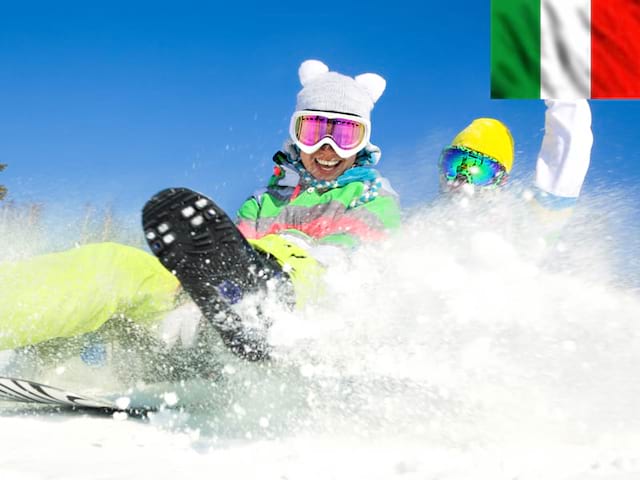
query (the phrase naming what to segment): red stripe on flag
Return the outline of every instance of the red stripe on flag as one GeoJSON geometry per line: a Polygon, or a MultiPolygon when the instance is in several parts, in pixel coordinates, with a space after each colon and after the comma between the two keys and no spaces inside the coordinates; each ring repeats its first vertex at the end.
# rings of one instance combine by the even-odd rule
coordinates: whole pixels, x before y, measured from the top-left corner
{"type": "Polygon", "coordinates": [[[640,98],[640,0],[592,0],[591,13],[591,58],[591,98],[640,98]]]}

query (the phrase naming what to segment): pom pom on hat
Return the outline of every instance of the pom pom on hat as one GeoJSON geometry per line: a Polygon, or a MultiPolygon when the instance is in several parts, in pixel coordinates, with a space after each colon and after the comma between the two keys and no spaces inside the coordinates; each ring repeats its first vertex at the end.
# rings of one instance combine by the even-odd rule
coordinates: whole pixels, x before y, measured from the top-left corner
{"type": "Polygon", "coordinates": [[[302,63],[299,68],[298,72],[301,84],[305,86],[319,76],[329,71],[329,67],[320,61],[316,60],[307,60],[302,63]]]}
{"type": "Polygon", "coordinates": [[[367,73],[359,75],[354,78],[334,72],[329,71],[329,67],[319,60],[306,60],[300,66],[298,72],[303,89],[298,93],[297,99],[296,110],[320,110],[337,112],[355,115],[368,119],[375,103],[385,90],[386,82],[381,76],[373,73],[367,73]]]}
{"type": "Polygon", "coordinates": [[[378,100],[384,91],[386,87],[386,80],[379,75],[371,73],[365,73],[355,77],[355,80],[365,88],[371,97],[374,103],[378,100]]]}

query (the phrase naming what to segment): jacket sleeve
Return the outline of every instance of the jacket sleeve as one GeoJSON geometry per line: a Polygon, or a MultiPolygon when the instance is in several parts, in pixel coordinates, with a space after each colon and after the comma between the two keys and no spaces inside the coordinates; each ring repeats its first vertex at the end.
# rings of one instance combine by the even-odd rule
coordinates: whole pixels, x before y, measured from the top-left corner
{"type": "Polygon", "coordinates": [[[593,136],[591,128],[592,117],[590,107],[586,100],[569,101],[553,100],[546,100],[547,109],[545,115],[545,133],[536,165],[533,206],[539,220],[547,230],[556,234],[562,229],[570,217],[579,195],[590,164],[593,136]]]}
{"type": "Polygon", "coordinates": [[[546,100],[547,109],[545,116],[545,133],[537,161],[536,168],[535,185],[542,191],[555,197],[570,198],[578,198],[589,166],[593,141],[591,126],[592,117],[589,103],[585,100],[570,101],[546,100]]]}
{"type": "Polygon", "coordinates": [[[258,218],[259,212],[259,205],[255,197],[251,197],[243,203],[237,213],[237,221],[240,222],[244,220],[247,221],[254,221],[258,218]]]}
{"type": "Polygon", "coordinates": [[[253,238],[257,237],[256,224],[260,211],[260,207],[255,197],[251,197],[243,203],[237,213],[235,222],[238,228],[243,235],[248,238],[253,238]]]}

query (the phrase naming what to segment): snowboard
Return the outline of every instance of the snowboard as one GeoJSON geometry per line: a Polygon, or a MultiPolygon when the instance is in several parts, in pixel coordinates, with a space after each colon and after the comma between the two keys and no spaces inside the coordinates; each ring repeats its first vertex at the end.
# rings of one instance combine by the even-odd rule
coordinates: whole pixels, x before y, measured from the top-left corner
{"type": "Polygon", "coordinates": [[[197,405],[207,400],[217,389],[217,385],[210,380],[197,378],[178,382],[163,381],[156,383],[138,385],[134,388],[126,388],[126,393],[116,393],[99,396],[80,394],[70,390],[26,379],[7,376],[0,376],[0,403],[4,401],[39,406],[46,406],[58,409],[110,414],[121,412],[134,417],[143,417],[152,412],[167,409],[181,409],[188,405],[197,405]]]}
{"type": "Polygon", "coordinates": [[[107,412],[120,411],[126,411],[130,410],[128,405],[106,399],[86,396],[55,387],[28,380],[9,377],[0,377],[0,400],[4,400],[24,403],[41,404],[73,409],[84,409],[99,410],[107,412]]]}
{"type": "Polygon", "coordinates": [[[202,194],[186,188],[170,188],[157,193],[145,204],[142,214],[142,224],[146,240],[151,250],[165,267],[177,277],[183,288],[196,304],[207,321],[217,330],[227,347],[238,356],[251,361],[263,360],[269,356],[269,346],[265,338],[268,321],[263,322],[264,329],[249,326],[232,307],[248,295],[266,290],[268,281],[283,274],[277,263],[254,250],[224,211],[209,198],[202,194]]]}

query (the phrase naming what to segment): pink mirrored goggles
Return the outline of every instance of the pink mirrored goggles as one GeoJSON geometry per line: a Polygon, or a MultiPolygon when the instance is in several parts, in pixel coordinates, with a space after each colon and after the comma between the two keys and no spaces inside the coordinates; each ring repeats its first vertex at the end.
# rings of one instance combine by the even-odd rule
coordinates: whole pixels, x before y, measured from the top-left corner
{"type": "Polygon", "coordinates": [[[357,153],[369,143],[371,127],[368,120],[357,116],[340,113],[306,110],[295,112],[291,118],[290,129],[290,136],[301,151],[309,154],[314,152],[324,144],[330,144],[340,157],[345,158],[357,153]]]}

